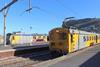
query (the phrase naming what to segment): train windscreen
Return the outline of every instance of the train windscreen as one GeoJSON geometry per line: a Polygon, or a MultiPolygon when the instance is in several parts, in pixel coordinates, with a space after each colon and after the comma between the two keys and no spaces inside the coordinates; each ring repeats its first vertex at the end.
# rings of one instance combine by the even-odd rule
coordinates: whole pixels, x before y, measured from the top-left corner
{"type": "Polygon", "coordinates": [[[67,33],[63,31],[64,32],[60,32],[59,30],[57,30],[50,33],[50,40],[54,40],[52,41],[57,40],[66,40],[67,38],[67,33]]]}
{"type": "Polygon", "coordinates": [[[66,33],[58,33],[59,40],[66,40],[67,38],[66,33]]]}

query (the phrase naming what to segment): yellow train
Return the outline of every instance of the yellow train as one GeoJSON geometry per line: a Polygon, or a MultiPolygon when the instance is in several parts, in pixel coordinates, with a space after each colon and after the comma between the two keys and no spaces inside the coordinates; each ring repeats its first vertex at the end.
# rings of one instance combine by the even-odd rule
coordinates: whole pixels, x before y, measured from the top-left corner
{"type": "Polygon", "coordinates": [[[17,34],[8,34],[6,40],[7,40],[7,44],[17,45],[17,44],[21,45],[19,44],[31,44],[35,42],[47,42],[47,35],[37,34],[27,34],[19,33],[17,34]]]}
{"type": "Polygon", "coordinates": [[[49,43],[50,41],[49,47],[52,54],[58,53],[62,55],[65,54],[73,52],[83,48],[98,44],[99,42],[100,44],[100,34],[98,33],[88,32],[76,29],[62,28],[56,28],[52,29],[49,33],[49,43]]]}

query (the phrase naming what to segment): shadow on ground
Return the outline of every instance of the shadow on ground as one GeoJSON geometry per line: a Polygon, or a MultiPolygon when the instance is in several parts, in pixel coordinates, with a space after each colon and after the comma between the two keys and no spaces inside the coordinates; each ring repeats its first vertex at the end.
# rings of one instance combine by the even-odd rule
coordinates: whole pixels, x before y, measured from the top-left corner
{"type": "Polygon", "coordinates": [[[79,66],[80,67],[100,67],[100,52],[98,53],[88,60],[79,66]]]}
{"type": "Polygon", "coordinates": [[[49,49],[48,47],[43,47],[45,48],[37,48],[39,49],[36,48],[24,50],[19,51],[15,51],[14,55],[18,57],[27,58],[31,59],[29,60],[34,60],[43,61],[48,60],[52,58],[50,54],[49,49]]]}

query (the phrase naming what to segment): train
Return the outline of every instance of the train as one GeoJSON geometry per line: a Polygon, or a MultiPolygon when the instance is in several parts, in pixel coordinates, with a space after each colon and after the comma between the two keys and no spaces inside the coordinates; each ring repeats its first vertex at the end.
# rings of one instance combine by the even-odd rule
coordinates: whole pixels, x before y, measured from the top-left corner
{"type": "Polygon", "coordinates": [[[100,33],[93,32],[89,32],[87,31],[81,30],[74,28],[65,28],[59,27],[57,28],[53,28],[53,29],[49,31],[49,48],[52,55],[54,54],[57,55],[57,54],[62,55],[66,55],[66,54],[74,52],[84,48],[92,46],[100,43],[100,33]]]}
{"type": "Polygon", "coordinates": [[[47,35],[43,34],[32,34],[18,33],[15,34],[9,33],[6,35],[6,44],[10,45],[8,44],[15,45],[20,44],[18,45],[23,44],[33,44],[35,42],[47,42],[48,40],[47,39],[47,35]]]}

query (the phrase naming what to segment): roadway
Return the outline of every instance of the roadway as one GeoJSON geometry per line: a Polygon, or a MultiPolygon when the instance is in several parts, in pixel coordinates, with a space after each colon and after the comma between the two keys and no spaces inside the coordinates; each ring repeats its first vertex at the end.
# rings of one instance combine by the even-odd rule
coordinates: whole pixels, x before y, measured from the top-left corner
{"type": "Polygon", "coordinates": [[[95,45],[97,46],[94,46],[87,48],[81,50],[68,55],[66,55],[56,59],[47,61],[40,64],[34,65],[37,67],[45,67],[43,66],[48,67],[100,67],[100,45],[95,45]]]}

